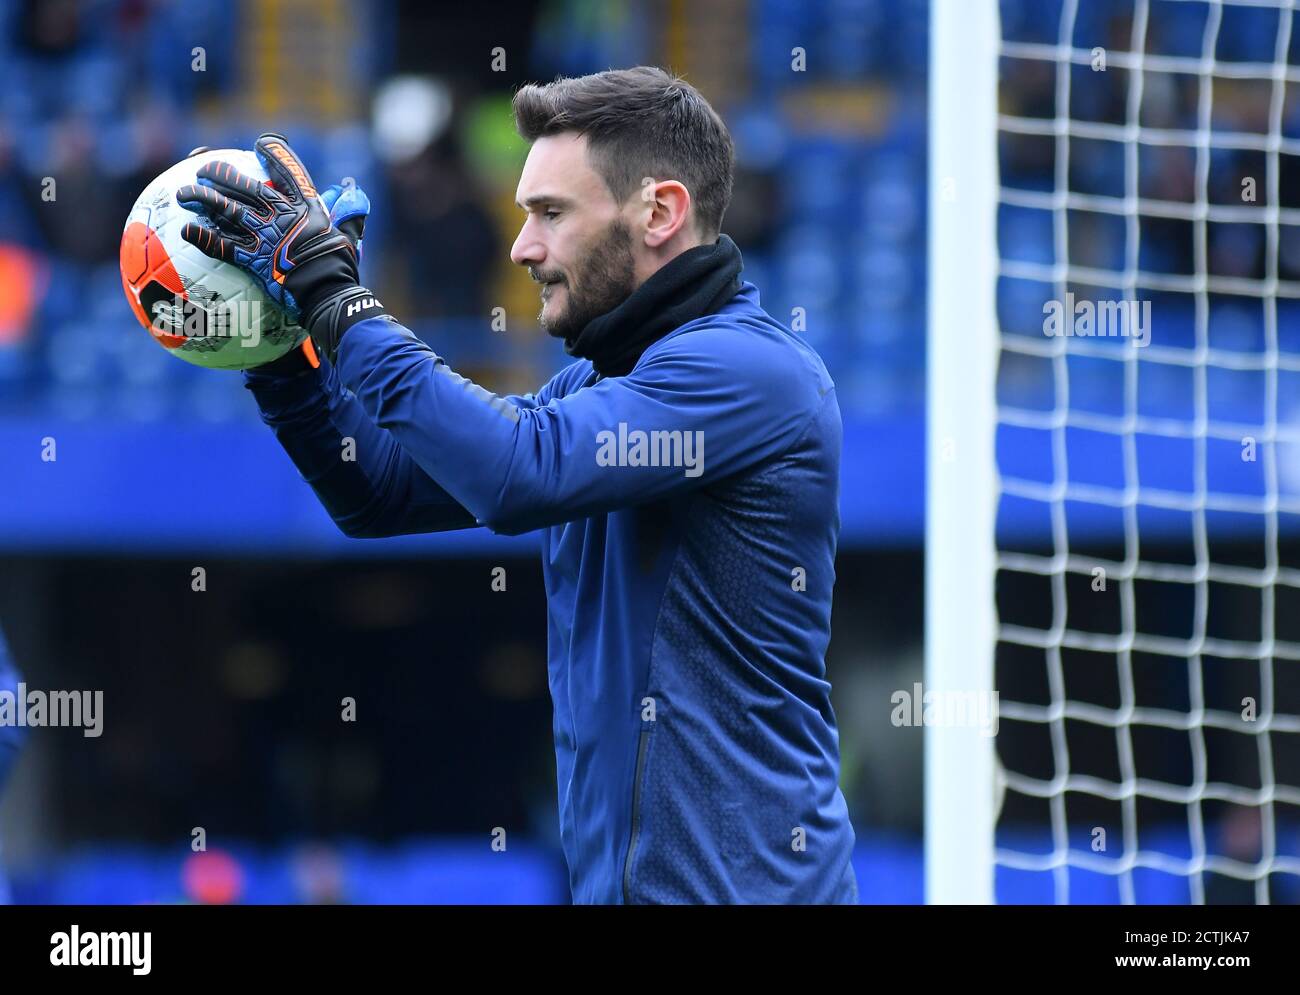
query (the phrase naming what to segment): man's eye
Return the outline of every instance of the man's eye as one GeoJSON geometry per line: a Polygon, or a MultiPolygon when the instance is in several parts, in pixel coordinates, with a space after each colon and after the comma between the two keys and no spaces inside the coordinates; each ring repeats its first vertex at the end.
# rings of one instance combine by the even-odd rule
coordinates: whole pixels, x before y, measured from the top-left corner
{"type": "Polygon", "coordinates": [[[553,219],[558,216],[560,212],[556,210],[552,209],[544,212],[544,216],[548,219],[553,219]]]}

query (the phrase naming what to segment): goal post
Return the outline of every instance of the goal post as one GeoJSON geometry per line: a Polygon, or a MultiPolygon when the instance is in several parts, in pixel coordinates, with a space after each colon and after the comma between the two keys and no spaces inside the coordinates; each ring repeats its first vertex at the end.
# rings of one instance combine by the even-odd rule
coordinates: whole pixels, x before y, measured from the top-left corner
{"type": "Polygon", "coordinates": [[[995,733],[974,722],[925,721],[925,852],[927,902],[1300,903],[1300,30],[1292,0],[935,0],[931,6],[925,695],[989,695],[996,711],[995,733]]]}
{"type": "MultiPolygon", "coordinates": [[[[994,601],[996,490],[995,456],[997,333],[996,318],[997,96],[998,0],[933,0],[930,17],[928,313],[925,672],[923,686],[927,695],[962,693],[987,696],[992,690],[996,625],[994,601]]],[[[966,723],[925,726],[925,897],[929,903],[987,903],[993,901],[994,744],[987,731],[966,723]]]]}

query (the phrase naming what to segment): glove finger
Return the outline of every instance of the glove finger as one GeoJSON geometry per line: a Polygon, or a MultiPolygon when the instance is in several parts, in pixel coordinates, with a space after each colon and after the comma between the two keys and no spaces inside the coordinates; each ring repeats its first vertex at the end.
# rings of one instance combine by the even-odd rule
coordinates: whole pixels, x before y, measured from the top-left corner
{"type": "Polygon", "coordinates": [[[225,222],[225,226],[240,227],[245,209],[244,205],[236,202],[219,190],[206,185],[194,184],[178,188],[175,196],[178,203],[186,209],[202,214],[219,223],[225,222]]]}
{"type": "Polygon", "coordinates": [[[359,263],[362,257],[362,241],[364,230],[365,217],[361,216],[348,219],[337,225],[339,231],[345,235],[353,245],[359,263]]]}
{"type": "Polygon", "coordinates": [[[286,138],[275,133],[268,132],[260,136],[255,145],[255,151],[270,177],[275,188],[283,195],[294,200],[304,200],[319,196],[306,167],[290,147],[286,138]]]}
{"type": "Polygon", "coordinates": [[[366,221],[371,209],[369,198],[350,176],[341,183],[340,193],[331,206],[331,221],[342,230],[350,222],[356,239],[363,237],[366,221]]]}
{"type": "Polygon", "coordinates": [[[321,201],[325,206],[327,210],[332,212],[334,205],[338,199],[343,190],[342,184],[333,184],[319,192],[321,201]]]}
{"type": "Polygon", "coordinates": [[[198,222],[187,222],[180,231],[181,238],[193,245],[208,256],[233,265],[238,265],[236,258],[236,242],[227,236],[218,232],[209,225],[198,222]]]}
{"type": "Polygon", "coordinates": [[[268,195],[273,193],[265,183],[244,174],[227,162],[218,161],[204,164],[196,172],[197,179],[201,185],[210,187],[230,198],[239,201],[264,215],[269,213],[268,195]]]}

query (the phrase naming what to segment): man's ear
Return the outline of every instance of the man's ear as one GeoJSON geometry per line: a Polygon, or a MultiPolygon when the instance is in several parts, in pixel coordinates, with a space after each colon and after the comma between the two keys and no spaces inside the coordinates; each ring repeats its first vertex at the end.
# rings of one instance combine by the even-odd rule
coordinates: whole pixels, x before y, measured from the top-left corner
{"type": "Polygon", "coordinates": [[[648,247],[656,248],[671,240],[686,223],[690,213],[691,199],[688,189],[677,180],[656,181],[650,176],[642,180],[640,200],[649,210],[645,240],[648,247]]]}

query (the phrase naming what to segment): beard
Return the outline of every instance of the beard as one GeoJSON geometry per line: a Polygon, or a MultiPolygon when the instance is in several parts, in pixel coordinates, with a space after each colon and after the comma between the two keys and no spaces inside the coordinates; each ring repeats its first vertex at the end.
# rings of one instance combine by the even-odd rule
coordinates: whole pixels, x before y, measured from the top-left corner
{"type": "Polygon", "coordinates": [[[544,302],[538,321],[552,337],[573,341],[590,321],[611,311],[627,299],[636,288],[630,229],[621,218],[610,224],[590,245],[578,264],[573,279],[568,279],[557,271],[533,271],[534,279],[544,282],[554,279],[560,280],[566,295],[565,308],[560,311],[548,311],[544,302]]]}

